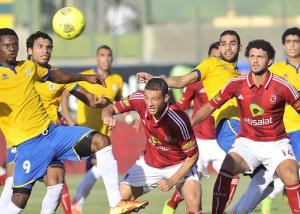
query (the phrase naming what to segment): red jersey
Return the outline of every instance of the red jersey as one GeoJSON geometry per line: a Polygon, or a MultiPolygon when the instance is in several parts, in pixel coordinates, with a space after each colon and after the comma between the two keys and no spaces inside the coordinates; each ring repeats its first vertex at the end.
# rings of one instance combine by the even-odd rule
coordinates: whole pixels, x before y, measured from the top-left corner
{"type": "Polygon", "coordinates": [[[181,110],[179,106],[172,104],[167,106],[159,120],[155,120],[151,114],[149,114],[145,104],[143,92],[136,92],[121,100],[115,103],[115,106],[120,113],[135,110],[138,112],[143,124],[147,140],[144,155],[145,162],[152,167],[162,168],[178,164],[184,161],[187,157],[191,157],[198,152],[198,149],[193,131],[188,117],[183,110],[181,110]]]}
{"type": "MultiPolygon", "coordinates": [[[[192,118],[193,118],[198,109],[204,104],[208,102],[209,101],[202,83],[201,81],[190,85],[183,89],[183,95],[181,99],[177,104],[178,105],[183,109],[185,109],[189,108],[192,100],[193,100],[194,104],[194,106],[192,114],[192,118]]],[[[196,124],[193,128],[196,137],[200,139],[216,139],[216,134],[214,117],[210,116],[205,120],[200,123],[196,124]]]]}
{"type": "Polygon", "coordinates": [[[300,113],[300,101],[299,94],[295,88],[292,85],[282,78],[272,73],[268,72],[263,84],[259,87],[255,86],[253,81],[251,72],[247,76],[231,79],[225,86],[209,103],[215,108],[219,107],[229,99],[236,96],[238,103],[238,108],[241,120],[240,132],[238,136],[249,138],[255,141],[275,141],[287,137],[283,122],[283,115],[286,102],[292,106],[300,113]]]}

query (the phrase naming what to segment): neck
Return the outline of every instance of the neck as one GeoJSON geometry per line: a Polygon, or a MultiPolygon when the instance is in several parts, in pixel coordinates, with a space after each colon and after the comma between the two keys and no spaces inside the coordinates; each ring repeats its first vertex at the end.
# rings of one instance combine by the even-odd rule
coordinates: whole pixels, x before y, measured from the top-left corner
{"type": "Polygon", "coordinates": [[[97,73],[101,75],[102,77],[106,78],[109,74],[109,69],[108,71],[98,68],[97,69],[97,73]]]}
{"type": "Polygon", "coordinates": [[[300,56],[296,57],[291,58],[293,57],[288,57],[288,62],[292,65],[297,68],[300,66],[300,56]]]}
{"type": "Polygon", "coordinates": [[[268,70],[265,71],[265,72],[257,74],[253,73],[253,72],[251,73],[254,84],[258,87],[261,85],[262,85],[263,82],[268,73],[268,70]]]}

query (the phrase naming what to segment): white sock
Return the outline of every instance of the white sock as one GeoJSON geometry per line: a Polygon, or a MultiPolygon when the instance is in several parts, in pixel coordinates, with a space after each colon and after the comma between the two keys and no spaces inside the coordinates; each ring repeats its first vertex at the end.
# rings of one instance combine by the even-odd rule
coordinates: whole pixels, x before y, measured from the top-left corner
{"type": "Polygon", "coordinates": [[[13,195],[13,188],[12,190],[13,182],[13,176],[11,176],[6,178],[5,183],[0,199],[0,211],[4,209],[4,207],[5,207],[10,203],[12,195],[13,195]]]}
{"type": "Polygon", "coordinates": [[[12,202],[10,200],[10,203],[5,207],[3,211],[5,212],[2,214],[18,214],[22,212],[24,210],[18,207],[12,202]]]}
{"type": "Polygon", "coordinates": [[[99,167],[97,166],[99,165],[95,166],[94,166],[90,169],[93,174],[97,180],[98,179],[101,177],[101,168],[99,167]]]}
{"type": "Polygon", "coordinates": [[[61,200],[61,195],[63,187],[63,184],[61,183],[56,185],[50,186],[47,187],[47,191],[42,203],[42,208],[40,213],[43,214],[54,214],[61,200]]]}
{"type": "Polygon", "coordinates": [[[106,190],[108,198],[109,205],[110,207],[114,207],[120,202],[121,198],[119,190],[118,171],[117,163],[113,155],[112,150],[112,146],[110,145],[100,150],[95,153],[97,160],[97,168],[99,168],[106,190]]]}
{"type": "Polygon", "coordinates": [[[276,178],[275,180],[274,178],[274,190],[270,193],[269,197],[273,199],[274,199],[277,194],[283,191],[284,187],[284,183],[282,182],[280,178],[276,178]]]}

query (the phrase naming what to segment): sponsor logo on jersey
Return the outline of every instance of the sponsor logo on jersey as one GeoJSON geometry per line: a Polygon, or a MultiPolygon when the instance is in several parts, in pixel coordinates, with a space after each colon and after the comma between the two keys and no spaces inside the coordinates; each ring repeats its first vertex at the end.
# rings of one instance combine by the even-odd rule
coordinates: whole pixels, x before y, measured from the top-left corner
{"type": "Polygon", "coordinates": [[[260,116],[264,114],[264,112],[265,112],[263,108],[257,104],[253,103],[251,103],[250,106],[250,111],[252,115],[252,117],[260,116]]]}
{"type": "Polygon", "coordinates": [[[270,96],[270,104],[275,104],[276,102],[277,97],[275,96],[277,95],[273,94],[270,96]]]}
{"type": "Polygon", "coordinates": [[[151,135],[150,141],[152,145],[159,146],[161,145],[161,143],[155,136],[151,135]]]}

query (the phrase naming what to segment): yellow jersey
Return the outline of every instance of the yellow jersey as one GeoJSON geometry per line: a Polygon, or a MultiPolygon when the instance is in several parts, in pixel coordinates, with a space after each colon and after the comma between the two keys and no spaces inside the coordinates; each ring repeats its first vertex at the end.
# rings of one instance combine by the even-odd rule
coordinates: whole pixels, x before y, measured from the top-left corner
{"type": "Polygon", "coordinates": [[[35,87],[40,96],[44,106],[52,122],[57,123],[58,119],[58,110],[60,102],[60,98],[64,90],[66,90],[70,92],[77,89],[79,85],[75,83],[65,84],[60,84],[54,83],[50,81],[45,81],[47,82],[37,82],[35,83],[35,87]]]}
{"type": "Polygon", "coordinates": [[[51,121],[44,107],[40,97],[34,86],[36,81],[40,81],[49,75],[49,69],[41,67],[29,60],[17,62],[17,66],[0,65],[0,127],[6,139],[7,145],[9,147],[16,146],[27,140],[28,140],[37,136],[47,129],[51,121]]]}
{"type": "MultiPolygon", "coordinates": [[[[122,98],[123,84],[123,80],[120,74],[112,73],[107,76],[105,80],[106,88],[100,85],[96,84],[92,84],[85,82],[78,82],[79,85],[89,92],[98,96],[104,96],[108,98],[112,101],[114,101],[118,98],[122,98]]],[[[78,100],[77,121],[78,124],[100,131],[103,135],[110,135],[110,132],[107,127],[103,125],[103,122],[101,117],[102,109],[98,109],[92,108],[88,106],[82,102],[78,100]]],[[[93,69],[88,70],[84,71],[80,74],[95,74],[97,70],[93,69]]]]}
{"type": "MultiPolygon", "coordinates": [[[[240,74],[235,67],[236,66],[232,63],[227,62],[219,58],[215,57],[210,57],[205,60],[198,65],[194,70],[199,70],[201,75],[201,79],[204,88],[209,99],[209,100],[213,98],[225,85],[229,81],[233,78],[240,76],[240,74]]],[[[223,119],[227,119],[231,118],[235,119],[239,119],[237,107],[237,103],[235,98],[232,98],[225,103],[221,108],[215,110],[213,114],[215,121],[215,125],[218,126],[219,122],[223,119]]]]}
{"type": "MultiPolygon", "coordinates": [[[[299,92],[300,90],[300,68],[296,68],[287,61],[282,61],[273,65],[268,69],[272,72],[282,77],[292,84],[299,92]]],[[[286,105],[285,110],[284,117],[283,119],[286,131],[287,132],[299,131],[300,129],[300,117],[298,113],[289,105],[286,105]]]]}

